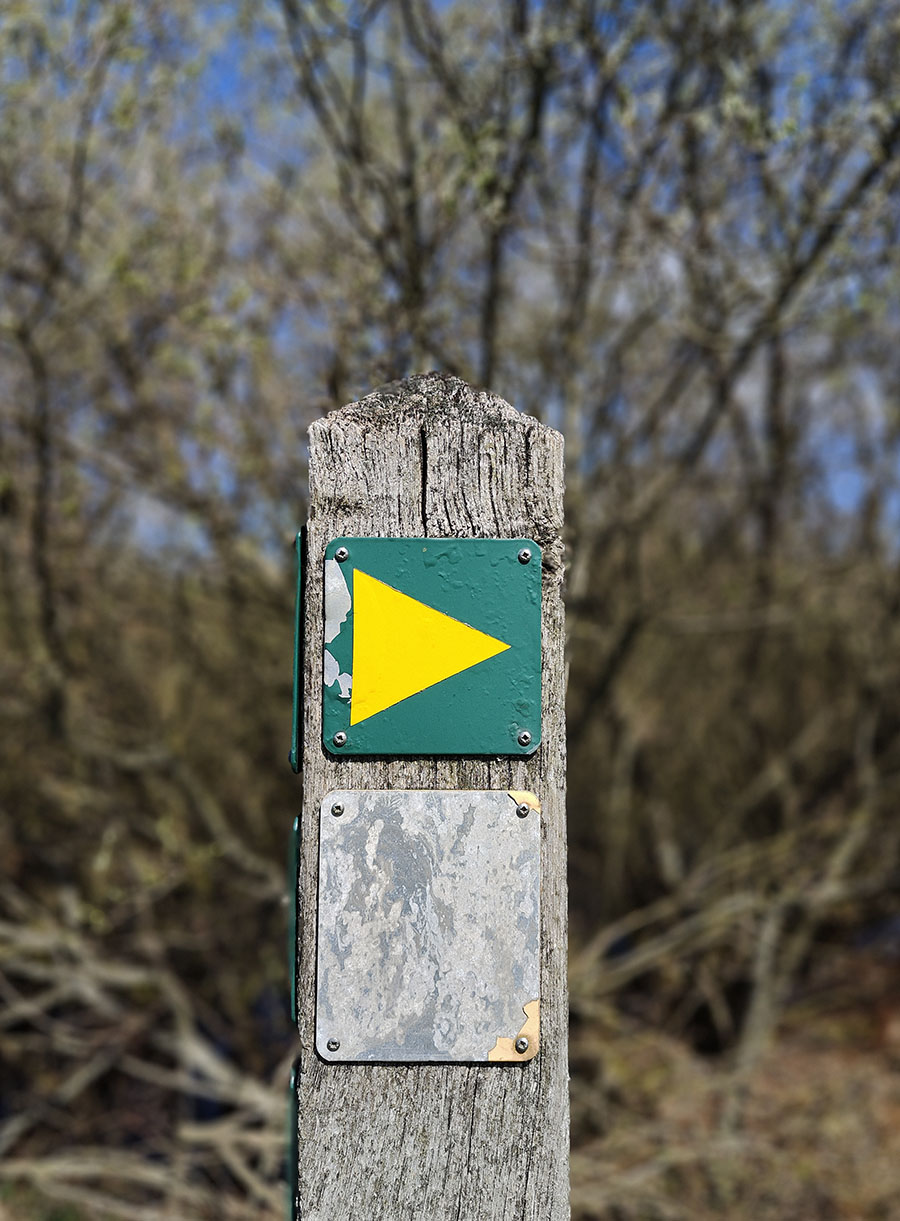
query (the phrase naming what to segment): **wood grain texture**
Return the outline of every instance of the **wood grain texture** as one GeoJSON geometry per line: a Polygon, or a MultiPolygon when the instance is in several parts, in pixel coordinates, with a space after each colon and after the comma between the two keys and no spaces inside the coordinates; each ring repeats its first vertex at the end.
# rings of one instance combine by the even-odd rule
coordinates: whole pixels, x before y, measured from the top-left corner
{"type": "Polygon", "coordinates": [[[310,429],[310,516],[307,535],[303,782],[299,884],[299,1028],[302,1051],[298,1080],[299,1130],[298,1199],[302,1221],[450,1218],[456,1221],[560,1221],[568,1216],[568,1128],[564,685],[562,579],[563,444],[561,435],[516,411],[501,399],[438,373],[390,384],[316,422],[310,429]],[[536,792],[542,808],[541,1051],[526,1065],[326,1065],[314,1052],[318,808],[323,794],[335,788],[518,789],[536,792]],[[334,760],[321,747],[322,639],[322,568],[325,545],[335,535],[463,537],[532,537],[543,548],[543,740],[532,758],[380,758],[334,760]]]}

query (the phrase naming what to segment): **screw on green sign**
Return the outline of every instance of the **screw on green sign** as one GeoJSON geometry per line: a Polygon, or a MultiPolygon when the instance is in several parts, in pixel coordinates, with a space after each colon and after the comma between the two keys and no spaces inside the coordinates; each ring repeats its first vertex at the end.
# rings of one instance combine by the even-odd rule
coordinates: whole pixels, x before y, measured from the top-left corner
{"type": "Polygon", "coordinates": [[[324,746],[334,755],[529,755],[539,746],[541,702],[541,551],[530,539],[341,538],[330,541],[325,553],[323,733],[324,746]]]}

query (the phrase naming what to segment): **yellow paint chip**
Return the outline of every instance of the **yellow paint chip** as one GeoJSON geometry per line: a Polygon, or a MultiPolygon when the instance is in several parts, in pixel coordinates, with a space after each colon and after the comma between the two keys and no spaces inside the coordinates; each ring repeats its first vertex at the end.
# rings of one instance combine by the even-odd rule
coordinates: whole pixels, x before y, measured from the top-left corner
{"type": "Polygon", "coordinates": [[[516,805],[522,804],[526,804],[539,813],[541,812],[541,805],[539,800],[533,792],[529,791],[522,791],[508,790],[508,796],[512,798],[516,805]]]}
{"type": "Polygon", "coordinates": [[[357,568],[353,578],[353,651],[350,725],[354,725],[425,689],[507,650],[509,645],[422,603],[357,568]]]}
{"type": "Polygon", "coordinates": [[[489,1062],[525,1062],[537,1055],[539,1048],[540,1023],[539,1019],[540,1003],[538,998],[525,1004],[523,1011],[526,1016],[526,1022],[513,1038],[497,1036],[494,1048],[490,1050],[487,1057],[489,1062]],[[528,1047],[522,1054],[515,1049],[516,1040],[523,1037],[528,1040],[528,1047]]]}

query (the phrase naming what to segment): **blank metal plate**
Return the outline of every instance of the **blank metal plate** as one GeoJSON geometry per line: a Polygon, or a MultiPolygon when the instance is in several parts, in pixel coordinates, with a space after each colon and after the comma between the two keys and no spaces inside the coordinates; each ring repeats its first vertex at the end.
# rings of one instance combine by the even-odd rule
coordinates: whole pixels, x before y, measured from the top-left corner
{"type": "Polygon", "coordinates": [[[532,793],[500,791],[390,791],[333,791],[322,800],[320,822],[316,1039],[317,1052],[328,1061],[433,1062],[525,1061],[537,1054],[539,1037],[540,806],[532,793]]]}

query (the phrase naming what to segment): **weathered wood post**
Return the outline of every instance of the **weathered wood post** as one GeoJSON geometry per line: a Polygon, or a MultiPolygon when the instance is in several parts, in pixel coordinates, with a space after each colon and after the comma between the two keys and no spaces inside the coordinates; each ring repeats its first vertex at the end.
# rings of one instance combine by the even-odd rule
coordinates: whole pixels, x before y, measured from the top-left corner
{"type": "Polygon", "coordinates": [[[316,422],[310,429],[310,515],[306,534],[302,730],[303,797],[298,872],[297,1014],[302,1052],[297,1076],[298,1140],[297,1215],[308,1221],[450,1218],[460,1221],[559,1221],[568,1215],[568,1126],[562,490],[564,448],[559,434],[492,395],[437,373],[390,384],[316,422]],[[440,652],[428,632],[456,632],[447,648],[476,650],[443,669],[485,675],[488,702],[497,695],[517,711],[493,732],[480,729],[481,701],[455,694],[441,670],[407,679],[386,694],[377,651],[380,627],[362,619],[409,613],[420,652],[407,654],[400,636],[391,645],[398,669],[428,667],[440,652]],[[503,955],[520,956],[508,969],[532,1003],[512,1029],[498,1030],[493,1055],[472,1029],[502,1010],[505,997],[479,997],[480,976],[503,978],[503,955]],[[446,692],[460,735],[436,751],[428,735],[444,732],[415,692],[428,683],[434,701],[446,692]],[[389,704],[406,718],[413,749],[385,749],[376,713],[389,704]],[[540,640],[540,696],[529,711],[528,649],[532,602],[535,640],[540,640]],[[414,846],[386,847],[385,827],[396,814],[395,836],[414,826],[414,846]],[[352,973],[366,946],[384,980],[352,973]],[[377,539],[407,540],[388,549],[389,567],[378,569],[377,539]],[[529,913],[535,916],[533,983],[528,981],[529,913]],[[439,548],[441,540],[510,540],[504,543],[439,548]],[[341,632],[349,623],[353,593],[354,637],[341,654],[341,632]],[[433,582],[434,597],[390,572],[433,582]],[[434,998],[414,993],[424,966],[434,998]],[[454,845],[437,845],[449,821],[454,827],[454,845]],[[325,628],[325,581],[330,582],[329,625],[325,628]],[[540,906],[537,920],[537,843],[540,851],[540,906]],[[534,991],[539,974],[539,1053],[534,991]],[[541,702],[541,723],[523,728],[541,702]],[[394,1010],[385,1014],[385,987],[394,1010]]]}

